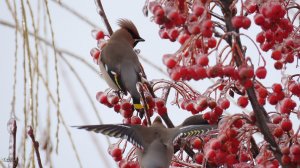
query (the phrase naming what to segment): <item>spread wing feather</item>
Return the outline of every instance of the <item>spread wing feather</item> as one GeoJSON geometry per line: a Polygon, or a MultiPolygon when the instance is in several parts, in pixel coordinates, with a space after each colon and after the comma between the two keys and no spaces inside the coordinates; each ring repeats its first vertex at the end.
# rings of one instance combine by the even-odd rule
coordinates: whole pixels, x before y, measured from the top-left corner
{"type": "Polygon", "coordinates": [[[188,126],[183,126],[178,129],[175,133],[173,137],[173,143],[175,143],[178,139],[183,138],[195,136],[205,134],[212,130],[216,129],[218,127],[215,125],[190,125],[188,126]]]}
{"type": "Polygon", "coordinates": [[[143,126],[137,125],[130,125],[122,124],[116,125],[109,124],[105,125],[92,125],[74,126],[79,129],[84,129],[88,131],[92,131],[98,133],[99,133],[112,137],[126,139],[135,146],[142,150],[145,148],[145,144],[142,135],[141,137],[141,132],[145,131],[145,129],[143,126]]]}

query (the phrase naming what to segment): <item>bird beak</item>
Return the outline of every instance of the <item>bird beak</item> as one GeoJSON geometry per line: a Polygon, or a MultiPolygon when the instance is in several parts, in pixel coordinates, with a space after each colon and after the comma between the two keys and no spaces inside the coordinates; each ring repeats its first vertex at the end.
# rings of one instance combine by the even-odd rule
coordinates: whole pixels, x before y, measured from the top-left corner
{"type": "Polygon", "coordinates": [[[140,39],[135,39],[135,42],[142,42],[146,41],[142,38],[138,38],[140,39]]]}

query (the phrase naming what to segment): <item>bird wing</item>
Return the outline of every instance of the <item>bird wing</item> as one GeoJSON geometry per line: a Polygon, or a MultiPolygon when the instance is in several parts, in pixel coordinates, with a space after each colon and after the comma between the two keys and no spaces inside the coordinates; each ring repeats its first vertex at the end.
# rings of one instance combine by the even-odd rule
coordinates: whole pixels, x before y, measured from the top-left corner
{"type": "Polygon", "coordinates": [[[110,63],[108,61],[108,64],[105,58],[104,60],[102,56],[100,59],[100,60],[105,70],[109,76],[110,78],[115,84],[118,88],[120,90],[126,94],[126,90],[121,80],[121,76],[120,71],[121,71],[119,67],[120,66],[114,66],[110,63]]]}
{"type": "Polygon", "coordinates": [[[194,136],[198,135],[205,134],[208,132],[217,128],[217,125],[212,125],[206,124],[208,125],[194,125],[184,126],[180,127],[174,131],[173,138],[173,143],[175,143],[178,139],[183,138],[194,136]]]}
{"type": "Polygon", "coordinates": [[[146,127],[139,125],[132,125],[122,124],[116,125],[109,124],[105,125],[89,125],[77,126],[73,126],[79,129],[84,129],[88,131],[92,131],[97,133],[101,133],[108,136],[118,138],[126,139],[135,146],[142,150],[144,149],[145,145],[146,145],[144,140],[142,134],[145,134],[147,131],[147,127],[146,127]]]}

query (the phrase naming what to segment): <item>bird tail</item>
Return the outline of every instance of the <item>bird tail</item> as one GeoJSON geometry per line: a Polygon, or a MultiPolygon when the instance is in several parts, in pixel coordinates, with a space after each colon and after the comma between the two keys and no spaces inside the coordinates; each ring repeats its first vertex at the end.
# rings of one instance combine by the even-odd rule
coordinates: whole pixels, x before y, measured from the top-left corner
{"type": "Polygon", "coordinates": [[[136,110],[140,110],[144,108],[140,101],[140,94],[137,89],[136,86],[137,83],[140,82],[140,77],[138,72],[140,72],[135,69],[135,67],[131,65],[125,65],[122,67],[121,74],[122,82],[127,91],[129,92],[133,100],[133,103],[134,107],[136,110]]]}

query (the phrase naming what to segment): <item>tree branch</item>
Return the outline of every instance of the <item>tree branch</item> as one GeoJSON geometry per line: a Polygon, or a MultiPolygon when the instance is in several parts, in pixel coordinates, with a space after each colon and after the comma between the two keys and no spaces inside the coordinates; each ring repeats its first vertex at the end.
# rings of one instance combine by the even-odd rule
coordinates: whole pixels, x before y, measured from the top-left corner
{"type": "Polygon", "coordinates": [[[38,141],[35,140],[35,138],[32,127],[30,126],[29,125],[29,129],[27,133],[30,137],[32,141],[33,145],[33,146],[35,150],[36,155],[39,167],[39,168],[43,168],[41,161],[39,149],[39,145],[38,141]]]}
{"type": "MultiPolygon", "coordinates": [[[[251,87],[246,89],[247,94],[252,106],[254,112],[256,117],[256,123],[261,132],[264,136],[264,139],[271,145],[271,149],[274,155],[280,164],[282,165],[281,159],[282,155],[281,151],[267,125],[270,121],[269,122],[269,117],[266,111],[263,107],[259,105],[255,92],[253,87],[251,87]]],[[[228,32],[234,32],[238,33],[239,31],[232,26],[231,20],[233,16],[232,12],[230,8],[231,4],[234,1],[230,0],[223,0],[225,1],[221,1],[224,7],[222,11],[224,15],[226,27],[228,32]]],[[[228,44],[234,47],[232,41],[234,40],[236,43],[239,49],[242,49],[242,46],[241,41],[239,36],[234,35],[230,35],[227,40],[228,44]]],[[[243,61],[239,56],[239,54],[237,50],[233,50],[233,55],[235,62],[238,67],[242,65],[243,61]]]]}
{"type": "Polygon", "coordinates": [[[109,34],[110,34],[110,37],[113,33],[113,31],[110,25],[106,15],[103,7],[102,4],[101,0],[95,0],[95,3],[98,8],[98,12],[101,17],[102,18],[107,29],[109,34]]]}

